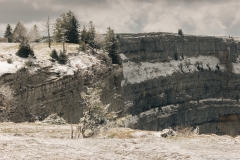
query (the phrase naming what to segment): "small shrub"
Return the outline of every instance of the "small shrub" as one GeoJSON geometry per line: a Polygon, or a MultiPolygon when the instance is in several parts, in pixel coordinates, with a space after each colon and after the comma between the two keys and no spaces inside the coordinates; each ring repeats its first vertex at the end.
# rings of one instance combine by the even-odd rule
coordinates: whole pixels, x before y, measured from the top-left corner
{"type": "Polygon", "coordinates": [[[81,48],[82,51],[86,51],[86,47],[85,43],[84,43],[81,48]]]}
{"type": "Polygon", "coordinates": [[[29,60],[24,63],[26,67],[27,66],[29,67],[33,66],[33,62],[30,60],[29,60]]]}
{"type": "Polygon", "coordinates": [[[98,58],[104,61],[105,63],[110,64],[111,63],[111,59],[107,53],[102,52],[98,54],[98,58]]]}
{"type": "Polygon", "coordinates": [[[80,42],[79,49],[77,50],[82,51],[86,51],[86,45],[83,41],[81,44],[80,42]]]}
{"type": "Polygon", "coordinates": [[[209,64],[206,64],[206,66],[207,66],[209,71],[211,71],[211,66],[210,68],[209,64]]]}
{"type": "Polygon", "coordinates": [[[182,56],[182,59],[184,59],[184,55],[182,54],[181,58],[182,56]]]}
{"type": "Polygon", "coordinates": [[[118,33],[116,37],[118,39],[120,39],[120,35],[118,33]]]}
{"type": "Polygon", "coordinates": [[[50,115],[45,119],[41,122],[43,123],[54,124],[59,125],[66,124],[66,121],[62,118],[60,117],[56,114],[52,114],[50,115]]]}
{"type": "Polygon", "coordinates": [[[198,62],[198,60],[195,64],[195,66],[198,70],[199,71],[203,71],[203,66],[202,62],[198,62]]]}
{"type": "Polygon", "coordinates": [[[121,61],[119,55],[116,53],[112,53],[108,55],[112,58],[112,62],[113,64],[117,64],[121,65],[121,61]]]}
{"type": "Polygon", "coordinates": [[[184,73],[183,68],[183,64],[181,62],[178,66],[181,72],[184,73]]]}
{"type": "Polygon", "coordinates": [[[122,76],[123,72],[122,68],[118,67],[120,68],[116,68],[113,70],[113,74],[115,77],[119,77],[122,76]]]}
{"type": "Polygon", "coordinates": [[[174,53],[174,59],[177,60],[178,60],[178,56],[177,53],[174,53]]]}
{"type": "Polygon", "coordinates": [[[59,58],[56,50],[55,49],[53,50],[52,51],[50,55],[53,59],[58,60],[58,58],[59,58]]]}
{"type": "Polygon", "coordinates": [[[68,59],[67,55],[63,52],[61,50],[60,53],[58,57],[58,62],[61,64],[66,64],[66,63],[68,59]]]}
{"type": "Polygon", "coordinates": [[[28,58],[29,55],[34,56],[34,53],[29,44],[20,44],[20,47],[16,54],[18,56],[24,58],[28,58]]]}
{"type": "Polygon", "coordinates": [[[217,63],[216,68],[218,70],[220,70],[220,67],[217,63]]]}
{"type": "Polygon", "coordinates": [[[13,64],[12,59],[8,58],[10,59],[7,59],[7,63],[12,64],[12,62],[13,64]]]}
{"type": "Polygon", "coordinates": [[[186,60],[185,59],[184,64],[188,69],[190,65],[190,60],[186,60]]]}
{"type": "Polygon", "coordinates": [[[24,67],[21,67],[18,71],[21,73],[27,73],[28,71],[28,69],[24,67]]]}
{"type": "Polygon", "coordinates": [[[66,63],[68,59],[68,56],[63,52],[61,50],[59,56],[57,52],[54,48],[54,51],[53,49],[50,55],[51,58],[52,56],[52,61],[57,60],[59,64],[66,64],[66,63]]]}
{"type": "Polygon", "coordinates": [[[178,35],[183,36],[184,36],[182,29],[179,29],[178,31],[178,35]]]}
{"type": "Polygon", "coordinates": [[[60,77],[61,73],[59,70],[57,73],[56,71],[56,76],[59,77],[60,77]]]}

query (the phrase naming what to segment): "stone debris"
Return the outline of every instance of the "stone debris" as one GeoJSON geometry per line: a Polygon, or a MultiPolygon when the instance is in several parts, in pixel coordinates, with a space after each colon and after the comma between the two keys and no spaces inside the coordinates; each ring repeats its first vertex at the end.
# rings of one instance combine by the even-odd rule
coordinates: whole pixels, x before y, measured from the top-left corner
{"type": "Polygon", "coordinates": [[[162,132],[161,136],[165,138],[170,137],[174,137],[178,135],[177,132],[173,131],[175,130],[169,129],[164,129],[162,132]]]}

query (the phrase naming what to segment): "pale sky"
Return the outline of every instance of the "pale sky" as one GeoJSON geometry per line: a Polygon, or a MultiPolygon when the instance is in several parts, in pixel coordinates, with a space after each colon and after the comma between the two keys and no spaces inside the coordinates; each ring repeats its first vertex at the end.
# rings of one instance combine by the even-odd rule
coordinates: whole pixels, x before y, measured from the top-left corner
{"type": "Polygon", "coordinates": [[[0,0],[0,37],[3,37],[5,29],[8,23],[12,25],[13,30],[18,21],[23,22],[26,27],[30,29],[35,23],[39,27],[43,34],[46,35],[44,25],[48,15],[50,16],[52,24],[61,14],[70,10],[74,12],[80,22],[81,28],[85,23],[86,27],[89,21],[93,21],[96,28],[99,33],[105,33],[107,27],[109,26],[115,30],[115,33],[129,33],[152,32],[172,32],[176,33],[181,28],[185,34],[223,36],[240,36],[240,0],[0,0]]]}

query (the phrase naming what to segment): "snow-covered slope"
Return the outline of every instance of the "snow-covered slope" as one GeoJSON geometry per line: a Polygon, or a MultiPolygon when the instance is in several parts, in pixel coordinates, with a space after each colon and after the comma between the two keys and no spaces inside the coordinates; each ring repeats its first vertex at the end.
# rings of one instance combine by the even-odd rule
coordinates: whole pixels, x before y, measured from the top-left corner
{"type": "Polygon", "coordinates": [[[16,53],[19,47],[19,43],[0,43],[0,76],[4,74],[5,73],[14,73],[16,72],[23,67],[27,67],[25,64],[25,62],[30,60],[34,63],[35,67],[31,68],[30,66],[29,70],[33,73],[39,68],[51,67],[51,71],[55,72],[59,72],[63,75],[73,75],[75,71],[79,69],[79,68],[84,69],[85,69],[93,64],[100,62],[94,57],[94,56],[86,54],[83,52],[79,52],[78,49],[79,45],[75,44],[66,44],[66,49],[69,56],[69,60],[67,64],[66,65],[62,65],[55,62],[50,61],[51,57],[50,56],[51,50],[55,49],[58,51],[62,50],[62,44],[60,43],[53,43],[50,49],[47,45],[46,43],[32,43],[31,46],[33,48],[36,59],[23,58],[16,56],[15,52],[16,53]],[[13,63],[8,63],[9,60],[13,61],[11,62],[13,63]]]}

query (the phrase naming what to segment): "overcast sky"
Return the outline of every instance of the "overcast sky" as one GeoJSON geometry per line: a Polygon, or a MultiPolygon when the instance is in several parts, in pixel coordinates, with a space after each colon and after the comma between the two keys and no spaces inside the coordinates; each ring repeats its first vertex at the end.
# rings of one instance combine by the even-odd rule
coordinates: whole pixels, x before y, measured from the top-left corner
{"type": "Polygon", "coordinates": [[[216,35],[214,36],[225,35],[240,36],[240,0],[0,0],[0,37],[3,37],[6,26],[9,22],[13,29],[18,21],[23,22],[26,27],[30,28],[36,23],[44,35],[46,35],[44,24],[49,14],[52,23],[63,13],[70,10],[74,12],[80,22],[81,28],[85,23],[86,27],[90,20],[93,22],[98,32],[105,33],[107,27],[110,26],[114,29],[116,33],[128,33],[151,32],[172,32],[176,33],[178,29],[182,29],[185,34],[204,35],[216,35]]]}

